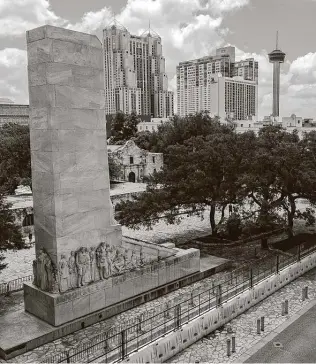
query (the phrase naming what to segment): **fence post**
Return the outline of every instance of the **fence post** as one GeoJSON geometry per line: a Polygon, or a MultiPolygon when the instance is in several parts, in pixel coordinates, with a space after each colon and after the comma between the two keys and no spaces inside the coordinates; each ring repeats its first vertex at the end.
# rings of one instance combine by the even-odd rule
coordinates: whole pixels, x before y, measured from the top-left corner
{"type": "Polygon", "coordinates": [[[231,340],[229,339],[227,339],[227,355],[228,357],[231,356],[231,340]]]}
{"type": "Polygon", "coordinates": [[[308,286],[306,286],[305,289],[305,298],[308,299],[308,286]]]}
{"type": "Polygon", "coordinates": [[[137,333],[141,334],[142,332],[142,324],[143,314],[140,314],[137,318],[138,321],[137,326],[137,333]]]}
{"type": "Polygon", "coordinates": [[[250,286],[252,289],[253,285],[253,270],[254,269],[250,268],[250,286]]]}
{"type": "Polygon", "coordinates": [[[181,326],[181,307],[179,303],[175,308],[174,322],[175,330],[178,330],[181,326]]]}
{"type": "Polygon", "coordinates": [[[232,337],[232,353],[235,353],[236,351],[236,339],[234,335],[232,337]]]}
{"type": "Polygon", "coordinates": [[[264,319],[265,319],[263,315],[261,318],[261,331],[264,331],[264,319]]]}
{"type": "Polygon", "coordinates": [[[194,297],[193,292],[191,292],[190,303],[190,304],[193,308],[195,306],[194,301],[194,297]]]}
{"type": "Polygon", "coordinates": [[[284,316],[285,314],[285,304],[286,303],[282,302],[281,307],[281,315],[284,316]]]}
{"type": "Polygon", "coordinates": [[[306,295],[305,287],[303,288],[302,289],[302,301],[305,301],[306,295]]]}
{"type": "Polygon", "coordinates": [[[298,261],[302,260],[301,259],[301,244],[299,244],[298,247],[298,261]]]}
{"type": "Polygon", "coordinates": [[[288,300],[285,300],[285,314],[288,314],[288,309],[289,305],[287,304],[289,304],[288,300]]]}
{"type": "Polygon", "coordinates": [[[70,363],[70,356],[69,351],[67,351],[66,356],[67,356],[66,361],[67,359],[67,363],[70,363]]]}
{"type": "Polygon", "coordinates": [[[261,333],[261,329],[260,324],[261,326],[261,320],[259,319],[257,319],[257,334],[260,334],[261,333]]]}
{"type": "Polygon", "coordinates": [[[277,255],[276,260],[276,272],[278,275],[279,271],[279,255],[277,255]]]}
{"type": "Polygon", "coordinates": [[[127,355],[126,348],[127,350],[126,335],[126,330],[122,330],[121,333],[121,360],[125,360],[124,359],[127,355]]]}
{"type": "Polygon", "coordinates": [[[219,306],[221,305],[222,297],[222,288],[220,283],[217,287],[216,298],[216,305],[219,306]]]}
{"type": "Polygon", "coordinates": [[[105,355],[105,362],[107,362],[107,356],[109,348],[108,339],[108,332],[106,332],[105,337],[104,347],[105,355]]]}

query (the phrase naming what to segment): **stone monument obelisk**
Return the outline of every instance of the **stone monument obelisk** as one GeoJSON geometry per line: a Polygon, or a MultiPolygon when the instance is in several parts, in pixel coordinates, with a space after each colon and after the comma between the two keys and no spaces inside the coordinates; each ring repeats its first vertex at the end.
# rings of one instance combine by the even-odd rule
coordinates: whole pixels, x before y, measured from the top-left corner
{"type": "Polygon", "coordinates": [[[96,36],[46,25],[27,32],[27,41],[30,111],[30,139],[32,171],[32,185],[34,205],[34,218],[36,257],[33,265],[34,271],[34,285],[25,285],[25,309],[37,316],[55,325],[60,324],[67,318],[59,319],[57,311],[52,313],[58,295],[70,289],[78,289],[88,283],[99,280],[98,271],[105,270],[106,246],[119,246],[122,242],[121,226],[117,224],[113,218],[113,209],[110,200],[110,190],[106,136],[103,60],[102,44],[96,36]],[[55,303],[43,304],[53,298],[55,303]]]}

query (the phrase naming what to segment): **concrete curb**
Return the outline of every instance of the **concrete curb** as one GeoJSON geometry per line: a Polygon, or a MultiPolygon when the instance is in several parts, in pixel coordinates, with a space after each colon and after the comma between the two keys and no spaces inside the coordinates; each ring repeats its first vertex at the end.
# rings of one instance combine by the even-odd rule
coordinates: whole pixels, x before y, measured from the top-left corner
{"type": "Polygon", "coordinates": [[[297,312],[292,315],[294,316],[291,317],[286,321],[275,329],[265,337],[256,344],[246,351],[245,353],[238,357],[236,362],[240,363],[244,363],[246,361],[259,350],[265,346],[265,345],[271,341],[279,334],[313,307],[316,303],[316,299],[313,299],[303,308],[297,312]]]}

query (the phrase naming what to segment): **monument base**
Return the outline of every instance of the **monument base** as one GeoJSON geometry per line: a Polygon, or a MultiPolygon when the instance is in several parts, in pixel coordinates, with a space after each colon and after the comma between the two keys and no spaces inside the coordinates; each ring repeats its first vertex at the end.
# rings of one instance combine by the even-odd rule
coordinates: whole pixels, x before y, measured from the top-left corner
{"type": "Polygon", "coordinates": [[[0,316],[0,357],[6,360],[8,360],[33,349],[53,341],[104,320],[131,309],[140,305],[198,281],[207,278],[220,271],[227,269],[231,266],[231,262],[228,260],[211,256],[201,258],[201,271],[197,272],[144,293],[104,309],[94,312],[94,313],[57,327],[53,326],[29,313],[22,310],[22,309],[0,316]]]}
{"type": "Polygon", "coordinates": [[[33,285],[28,283],[24,285],[24,294],[25,310],[54,326],[59,326],[63,324],[74,320],[123,301],[173,281],[200,271],[200,252],[196,249],[189,249],[187,250],[179,250],[175,255],[158,262],[153,262],[145,266],[132,271],[128,271],[120,275],[108,278],[108,279],[92,283],[86,286],[79,288],[60,294],[56,294],[45,292],[33,285]]]}

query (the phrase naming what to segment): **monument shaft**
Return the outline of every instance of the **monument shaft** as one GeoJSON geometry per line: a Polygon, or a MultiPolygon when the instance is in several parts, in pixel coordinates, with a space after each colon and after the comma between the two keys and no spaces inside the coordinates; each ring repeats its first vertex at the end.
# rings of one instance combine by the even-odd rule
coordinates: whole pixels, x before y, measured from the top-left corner
{"type": "Polygon", "coordinates": [[[103,60],[102,45],[96,36],[76,32],[50,26],[44,26],[27,32],[30,109],[30,137],[32,168],[32,184],[34,203],[34,219],[36,242],[36,255],[42,248],[46,251],[54,264],[58,266],[61,256],[70,257],[72,251],[76,251],[82,247],[91,248],[106,240],[113,245],[121,244],[120,226],[113,223],[109,191],[109,179],[106,143],[106,130],[104,109],[103,60]]]}

